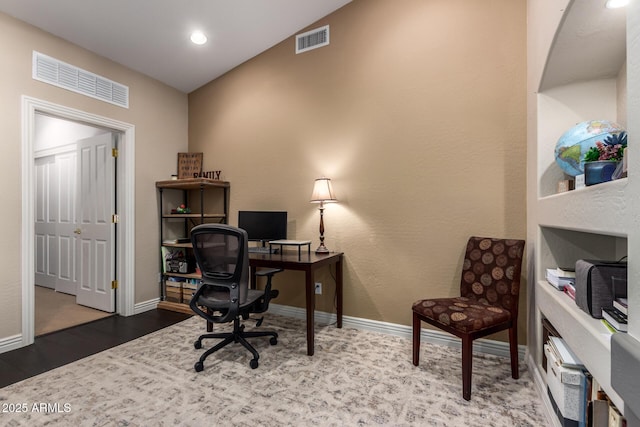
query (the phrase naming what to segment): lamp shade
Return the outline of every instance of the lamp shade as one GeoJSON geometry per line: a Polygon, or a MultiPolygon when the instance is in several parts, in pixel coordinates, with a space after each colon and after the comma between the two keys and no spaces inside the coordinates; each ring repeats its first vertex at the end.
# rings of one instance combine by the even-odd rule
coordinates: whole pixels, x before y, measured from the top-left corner
{"type": "Polygon", "coordinates": [[[334,192],[329,178],[322,177],[315,180],[311,198],[310,202],[314,203],[329,202],[338,202],[334,192]]]}

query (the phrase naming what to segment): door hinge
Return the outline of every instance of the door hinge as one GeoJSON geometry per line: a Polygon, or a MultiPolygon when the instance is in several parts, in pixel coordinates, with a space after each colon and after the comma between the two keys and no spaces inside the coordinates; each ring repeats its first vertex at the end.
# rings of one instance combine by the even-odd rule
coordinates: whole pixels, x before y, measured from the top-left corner
{"type": "Polygon", "coordinates": [[[111,222],[115,224],[118,223],[119,223],[119,216],[118,214],[114,214],[113,213],[111,222]]]}
{"type": "Polygon", "coordinates": [[[114,289],[118,289],[118,282],[117,280],[113,280],[111,283],[111,288],[114,289]]]}
{"type": "Polygon", "coordinates": [[[112,157],[117,158],[119,154],[119,152],[117,148],[112,148],[112,157]]]}

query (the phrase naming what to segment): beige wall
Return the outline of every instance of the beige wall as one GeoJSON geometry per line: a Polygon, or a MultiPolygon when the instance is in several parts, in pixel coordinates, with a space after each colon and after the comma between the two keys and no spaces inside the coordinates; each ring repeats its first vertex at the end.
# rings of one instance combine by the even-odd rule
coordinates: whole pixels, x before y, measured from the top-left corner
{"type": "Polygon", "coordinates": [[[135,214],[136,240],[135,257],[136,279],[135,302],[144,302],[159,296],[157,278],[159,267],[157,244],[158,240],[157,199],[154,182],[168,177],[176,170],[176,153],[187,148],[187,96],[158,82],[5,15],[0,13],[0,70],[0,119],[2,154],[0,158],[0,172],[3,184],[2,195],[3,208],[0,212],[0,222],[3,226],[3,243],[0,247],[0,257],[4,265],[0,279],[0,339],[21,333],[21,228],[22,224],[21,199],[21,96],[25,95],[135,125],[136,161],[135,214]],[[125,109],[36,81],[31,78],[32,50],[38,51],[126,85],[130,87],[130,109],[125,109]]]}
{"type": "MultiPolygon", "coordinates": [[[[331,177],[340,203],[329,205],[325,211],[326,243],[330,249],[346,252],[344,315],[409,325],[413,300],[457,294],[464,245],[470,234],[522,238],[526,235],[525,177],[526,135],[526,2],[509,0],[356,0],[308,28],[330,24],[331,45],[295,56],[293,38],[287,40],[189,95],[189,151],[204,152],[204,170],[222,170],[224,178],[231,182],[231,223],[236,224],[238,209],[287,210],[289,214],[289,238],[310,239],[318,245],[318,206],[308,203],[314,179],[323,175],[331,177]]],[[[277,277],[281,304],[304,305],[301,273],[287,272],[277,277]]],[[[320,275],[326,293],[317,301],[319,310],[333,311],[333,280],[327,270],[320,275]]],[[[520,342],[524,341],[526,318],[524,285],[521,293],[520,342]]]]}

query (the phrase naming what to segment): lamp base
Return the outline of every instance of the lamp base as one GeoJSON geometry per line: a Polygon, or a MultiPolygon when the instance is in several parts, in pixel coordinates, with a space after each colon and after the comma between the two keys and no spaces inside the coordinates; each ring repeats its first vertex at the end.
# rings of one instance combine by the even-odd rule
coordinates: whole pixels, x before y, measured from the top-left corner
{"type": "Polygon", "coordinates": [[[316,254],[326,254],[330,252],[329,249],[324,246],[324,244],[321,244],[315,251],[316,254]]]}

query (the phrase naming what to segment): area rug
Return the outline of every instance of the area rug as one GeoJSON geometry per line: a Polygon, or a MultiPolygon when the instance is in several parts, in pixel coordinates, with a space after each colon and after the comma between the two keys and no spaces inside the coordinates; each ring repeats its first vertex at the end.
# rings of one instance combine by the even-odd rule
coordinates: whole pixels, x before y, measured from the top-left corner
{"type": "MultiPolygon", "coordinates": [[[[203,321],[195,317],[138,339],[26,380],[0,389],[1,423],[6,426],[59,426],[323,426],[543,426],[547,424],[542,404],[529,373],[522,363],[520,380],[511,379],[508,359],[486,355],[474,355],[472,398],[469,402],[461,398],[460,350],[427,343],[422,344],[421,365],[415,368],[411,361],[411,341],[405,338],[367,331],[331,326],[316,326],[315,356],[307,357],[305,326],[302,320],[268,314],[260,329],[273,329],[279,333],[278,345],[271,346],[265,337],[252,340],[260,354],[258,369],[249,368],[250,353],[238,344],[229,346],[209,357],[202,372],[196,373],[192,367],[203,351],[214,343],[205,340],[203,349],[195,350],[193,340],[205,330],[203,321]]],[[[216,325],[215,330],[228,329],[228,325],[216,325]]]]}

